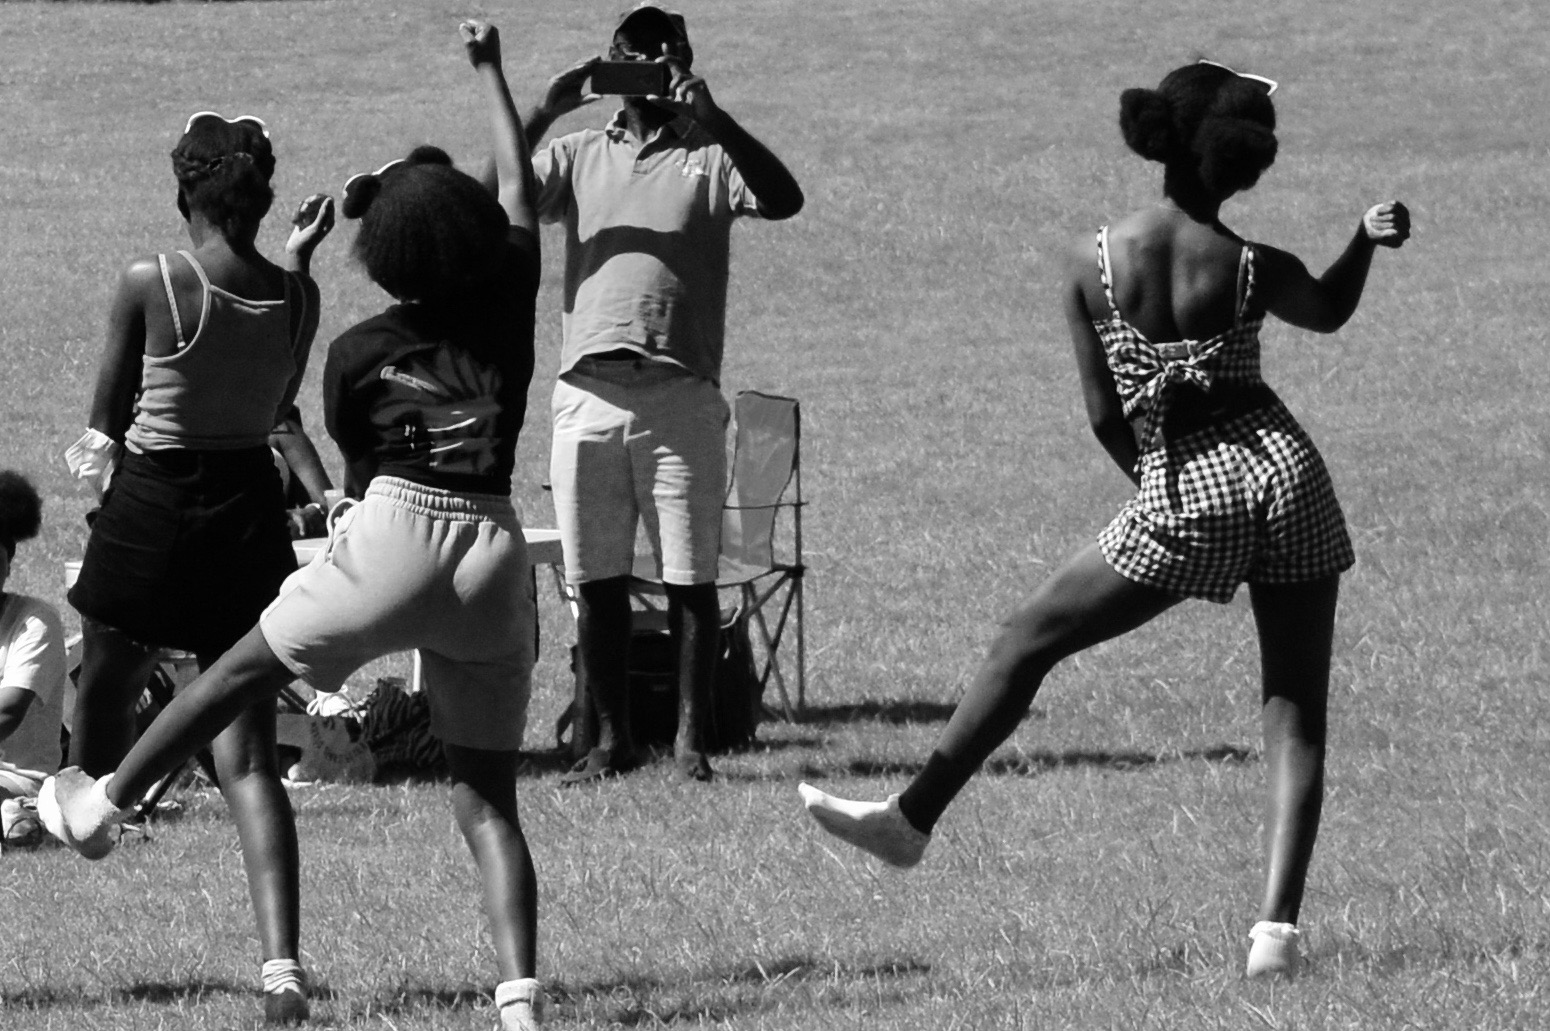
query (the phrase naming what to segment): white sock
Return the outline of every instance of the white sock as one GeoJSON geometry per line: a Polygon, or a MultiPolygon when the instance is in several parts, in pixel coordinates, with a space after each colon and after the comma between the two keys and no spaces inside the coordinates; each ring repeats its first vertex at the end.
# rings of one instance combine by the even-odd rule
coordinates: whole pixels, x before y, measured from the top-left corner
{"type": "Polygon", "coordinates": [[[1296,977],[1302,962],[1299,944],[1301,933],[1294,924],[1262,920],[1254,925],[1249,935],[1253,943],[1249,950],[1245,972],[1251,978],[1270,976],[1296,977]]]}
{"type": "Polygon", "coordinates": [[[115,774],[109,773],[95,781],[87,796],[89,803],[89,814],[96,820],[105,825],[121,823],[133,810],[133,806],[119,807],[107,798],[107,789],[115,774]]]}
{"type": "Polygon", "coordinates": [[[1261,921],[1252,926],[1249,936],[1252,940],[1257,940],[1262,937],[1267,937],[1279,942],[1296,942],[1302,934],[1294,924],[1268,921],[1261,921]]]}
{"type": "Polygon", "coordinates": [[[495,1000],[498,1011],[503,1013],[502,1020],[503,1028],[535,1027],[542,1023],[544,998],[540,982],[534,978],[521,978],[500,982],[495,988],[495,1000]],[[508,1007],[518,1007],[510,1019],[504,1014],[508,1007]]]}
{"type": "Polygon", "coordinates": [[[798,785],[799,793],[809,809],[823,810],[839,814],[851,820],[861,820],[871,817],[877,817],[885,813],[889,806],[889,799],[881,802],[852,800],[829,794],[804,783],[798,785]]]}
{"type": "Polygon", "coordinates": [[[289,990],[305,996],[307,994],[304,971],[298,961],[293,959],[275,959],[263,961],[262,969],[262,980],[264,993],[279,994],[289,990]]]}
{"type": "Polygon", "coordinates": [[[797,788],[808,811],[826,831],[895,867],[908,868],[918,864],[931,837],[913,827],[898,808],[898,794],[892,795],[882,803],[850,800],[831,795],[802,782],[797,788]]]}

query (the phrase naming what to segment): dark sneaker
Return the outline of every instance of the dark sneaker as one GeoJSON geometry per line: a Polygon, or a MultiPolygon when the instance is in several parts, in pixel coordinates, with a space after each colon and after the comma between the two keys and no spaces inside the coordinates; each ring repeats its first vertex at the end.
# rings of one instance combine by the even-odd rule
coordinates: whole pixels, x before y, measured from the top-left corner
{"type": "Polygon", "coordinates": [[[288,1025],[306,1022],[310,1016],[310,1009],[308,997],[297,987],[278,992],[265,992],[264,997],[264,1020],[267,1025],[288,1025]]]}

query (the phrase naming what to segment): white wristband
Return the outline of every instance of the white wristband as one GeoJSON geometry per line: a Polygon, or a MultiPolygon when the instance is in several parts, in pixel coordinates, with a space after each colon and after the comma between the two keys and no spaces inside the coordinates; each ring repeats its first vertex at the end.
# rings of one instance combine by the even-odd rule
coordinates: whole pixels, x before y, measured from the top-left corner
{"type": "Polygon", "coordinates": [[[65,451],[65,459],[73,476],[78,479],[95,481],[98,491],[106,491],[122,451],[122,446],[100,431],[89,427],[81,437],[65,451]]]}

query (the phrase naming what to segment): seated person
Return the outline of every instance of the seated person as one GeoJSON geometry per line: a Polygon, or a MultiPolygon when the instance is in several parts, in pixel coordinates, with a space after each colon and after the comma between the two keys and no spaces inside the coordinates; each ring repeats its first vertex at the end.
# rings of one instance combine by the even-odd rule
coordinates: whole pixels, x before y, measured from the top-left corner
{"type": "Polygon", "coordinates": [[[61,757],[62,702],[66,675],[66,652],[62,621],[55,607],[39,598],[4,592],[17,542],[36,536],[41,524],[41,501],[33,485],[17,472],[0,470],[0,827],[5,848],[37,845],[45,835],[33,803],[45,778],[58,771],[61,757]]]}
{"type": "Polygon", "coordinates": [[[320,537],[326,535],[326,494],[334,487],[316,448],[303,427],[299,407],[293,403],[287,410],[283,419],[270,433],[268,441],[284,486],[293,538],[320,537]]]}

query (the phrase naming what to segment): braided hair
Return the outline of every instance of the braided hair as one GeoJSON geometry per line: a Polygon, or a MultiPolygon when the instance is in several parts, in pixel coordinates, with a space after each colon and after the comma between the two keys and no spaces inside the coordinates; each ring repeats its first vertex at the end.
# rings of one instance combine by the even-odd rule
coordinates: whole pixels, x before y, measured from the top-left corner
{"type": "Polygon", "coordinates": [[[238,235],[257,224],[269,211],[274,195],[270,182],[276,165],[271,145],[259,123],[242,120],[231,122],[213,114],[196,118],[171,153],[173,170],[179,185],[177,207],[186,220],[197,210],[226,235],[238,235]]]}
{"type": "Polygon", "coordinates": [[[1170,179],[1201,188],[1212,197],[1223,198],[1251,187],[1276,158],[1275,111],[1265,85],[1210,63],[1186,65],[1169,73],[1155,89],[1131,88],[1121,93],[1119,122],[1126,144],[1141,157],[1164,164],[1170,179]]]}

